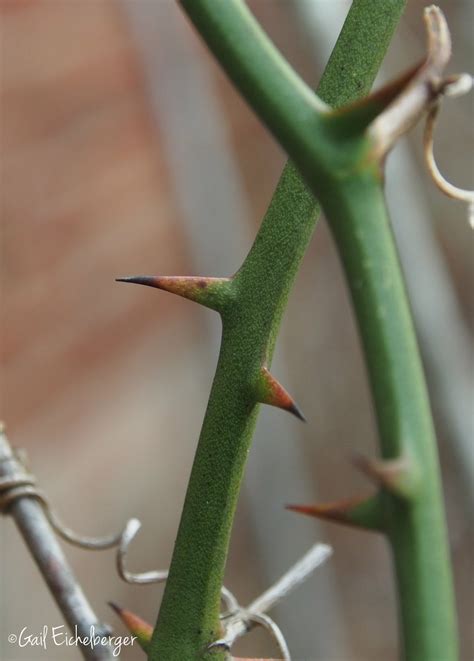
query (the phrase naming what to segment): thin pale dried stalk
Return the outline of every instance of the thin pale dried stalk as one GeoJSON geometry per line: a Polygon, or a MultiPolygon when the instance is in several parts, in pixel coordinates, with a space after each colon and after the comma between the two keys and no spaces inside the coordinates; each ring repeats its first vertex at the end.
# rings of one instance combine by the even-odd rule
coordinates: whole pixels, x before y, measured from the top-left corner
{"type": "MultiPolygon", "coordinates": [[[[424,156],[428,171],[433,181],[440,191],[449,197],[467,203],[469,208],[469,220],[470,224],[474,229],[474,191],[460,188],[450,183],[442,174],[439,169],[434,156],[434,129],[438,115],[440,104],[436,102],[429,112],[427,117],[424,134],[424,156]]],[[[460,96],[468,92],[472,89],[473,79],[469,74],[460,74],[447,80],[443,92],[444,95],[453,97],[460,96]]]]}
{"type": "Polygon", "coordinates": [[[237,639],[243,636],[257,625],[263,626],[269,630],[275,639],[282,653],[283,658],[290,658],[288,649],[279,628],[271,619],[266,616],[266,612],[270,610],[301,583],[332,554],[332,548],[324,544],[316,544],[297,562],[272,586],[245,608],[238,607],[235,613],[230,614],[227,621],[223,621],[225,628],[225,636],[214,643],[211,647],[223,647],[230,649],[237,639]]]}
{"type": "Polygon", "coordinates": [[[427,32],[427,56],[401,94],[374,120],[369,129],[369,134],[374,140],[377,159],[382,160],[401,136],[414,126],[425,111],[429,104],[436,99],[442,87],[442,75],[451,55],[451,38],[445,17],[439,8],[433,5],[426,8],[424,14],[424,19],[427,32]]]}
{"type": "MultiPolygon", "coordinates": [[[[72,633],[82,639],[95,635],[100,638],[110,635],[110,630],[98,620],[71,569],[64,554],[57,541],[51,524],[46,515],[43,506],[36,496],[33,476],[28,474],[9,444],[2,427],[0,431],[0,474],[2,494],[3,513],[11,515],[15,522],[72,633]]],[[[79,643],[77,647],[86,661],[107,661],[114,658],[110,647],[98,641],[98,645],[90,646],[79,643]]]]}

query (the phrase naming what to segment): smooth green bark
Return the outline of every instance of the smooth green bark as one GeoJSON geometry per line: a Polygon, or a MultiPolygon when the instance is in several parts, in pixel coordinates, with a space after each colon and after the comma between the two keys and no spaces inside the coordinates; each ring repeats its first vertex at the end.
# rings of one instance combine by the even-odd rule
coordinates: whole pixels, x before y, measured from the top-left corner
{"type": "Polygon", "coordinates": [[[454,602],[435,437],[421,363],[401,271],[378,177],[369,171],[351,177],[342,185],[337,185],[337,196],[329,195],[323,202],[340,255],[350,290],[366,357],[378,426],[381,454],[384,459],[406,458],[406,475],[400,474],[400,480],[412,485],[406,496],[388,491],[381,494],[383,505],[383,523],[393,554],[397,586],[404,657],[411,661],[454,661],[457,657],[457,641],[454,602]]]}
{"type": "MultiPolygon", "coordinates": [[[[262,364],[270,363],[280,321],[295,274],[313,231],[319,210],[315,201],[292,164],[287,164],[251,251],[231,285],[230,303],[223,312],[223,337],[217,369],[190,479],[166,588],[149,654],[150,661],[182,661],[207,658],[206,647],[219,636],[219,613],[220,593],[233,518],[258,408],[254,386],[262,364]]],[[[273,117],[275,133],[282,132],[290,143],[296,126],[298,144],[305,147],[308,135],[322,130],[323,122],[317,113],[320,105],[276,52],[241,3],[228,0],[224,2],[191,0],[183,6],[223,60],[231,60],[232,76],[265,116],[273,117]],[[292,117],[291,128],[286,127],[289,113],[292,117]],[[272,69],[275,56],[277,73],[272,69]]],[[[378,69],[404,5],[402,0],[388,1],[382,10],[370,0],[355,0],[321,82],[320,93],[324,101],[338,107],[367,93],[378,69]],[[367,32],[372,40],[368,48],[367,32]]],[[[225,658],[224,652],[213,651],[212,658],[225,658]]]]}

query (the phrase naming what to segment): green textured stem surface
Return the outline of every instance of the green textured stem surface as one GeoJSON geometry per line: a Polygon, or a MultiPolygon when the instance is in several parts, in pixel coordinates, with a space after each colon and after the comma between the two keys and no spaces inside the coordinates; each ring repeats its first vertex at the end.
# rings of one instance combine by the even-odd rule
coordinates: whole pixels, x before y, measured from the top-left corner
{"type": "MultiPolygon", "coordinates": [[[[254,244],[245,262],[232,283],[233,301],[222,314],[223,332],[220,356],[189,483],[167,583],[149,654],[150,661],[183,661],[208,658],[206,647],[220,636],[219,612],[220,594],[233,519],[258,407],[253,387],[263,363],[270,363],[277,333],[290,288],[314,228],[318,212],[317,204],[292,165],[287,164],[254,244]]],[[[223,50],[219,54],[224,61],[235,47],[238,51],[233,73],[256,102],[262,101],[261,110],[275,119],[276,130],[285,132],[289,110],[298,114],[293,126],[302,125],[307,130],[320,125],[310,93],[281,58],[277,58],[278,75],[273,76],[272,68],[257,69],[264,53],[275,56],[275,52],[241,4],[230,0],[225,2],[191,0],[182,4],[192,18],[209,39],[215,38],[223,50]],[[298,107],[292,105],[295,98],[302,100],[298,107]],[[234,10],[244,23],[235,20],[234,10]],[[227,48],[229,38],[234,46],[227,48]]],[[[367,93],[378,69],[404,5],[403,0],[390,0],[382,11],[370,0],[355,0],[318,89],[322,98],[333,106],[340,106],[367,93]]],[[[225,659],[225,652],[214,650],[212,658],[225,659]]],[[[304,144],[306,137],[299,135],[298,144],[304,144]]],[[[286,136],[291,142],[291,130],[286,136]]]]}
{"type": "MultiPolygon", "coordinates": [[[[353,114],[359,133],[346,130],[349,114],[341,121],[323,113],[311,120],[304,114],[309,105],[299,83],[295,85],[294,103],[301,103],[301,113],[289,112],[284,130],[280,130],[281,118],[276,121],[269,109],[280,102],[281,55],[276,55],[263,40],[261,50],[251,49],[252,66],[244,49],[245,36],[253,40],[257,30],[241,4],[235,1],[229,2],[223,15],[212,0],[195,3],[185,0],[186,9],[232,79],[293,160],[326,212],[347,276],[364,348],[380,435],[381,455],[387,459],[403,459],[408,467],[400,479],[411,488],[402,496],[400,491],[382,490],[384,525],[393,552],[399,601],[404,654],[409,661],[455,661],[457,650],[452,584],[436,447],[423,374],[400,268],[383,198],[379,164],[373,161],[374,147],[364,134],[360,108],[353,114]],[[253,82],[258,73],[265,78],[262,98],[253,82]],[[250,67],[253,75],[246,80],[246,72],[250,67]],[[232,38],[236,30],[240,39],[232,38]]],[[[367,15],[354,23],[365,37],[364,51],[369,54],[372,44],[370,20],[379,13],[396,9],[393,2],[361,2],[353,5],[367,9],[367,15]]],[[[289,74],[285,69],[281,89],[287,89],[289,74]]]]}
{"type": "Polygon", "coordinates": [[[410,497],[406,498],[387,492],[382,493],[384,530],[388,536],[394,559],[404,654],[411,661],[455,661],[457,657],[457,643],[454,602],[435,437],[420,358],[395,246],[377,173],[369,169],[337,184],[337,194],[324,196],[323,204],[339,251],[352,297],[367,363],[378,424],[381,453],[384,459],[406,457],[409,470],[413,472],[415,486],[410,497]]]}

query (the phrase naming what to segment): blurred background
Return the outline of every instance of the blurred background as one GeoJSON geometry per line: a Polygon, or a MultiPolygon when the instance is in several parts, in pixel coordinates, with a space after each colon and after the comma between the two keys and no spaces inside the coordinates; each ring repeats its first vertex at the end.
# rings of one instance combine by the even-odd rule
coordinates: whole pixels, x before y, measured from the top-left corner
{"type": "MultiPolygon", "coordinates": [[[[1,411],[12,444],[27,448],[32,468],[66,524],[83,534],[100,535],[120,530],[128,518],[136,515],[144,525],[130,552],[130,570],[168,567],[193,456],[218,355],[220,325],[216,314],[166,293],[115,283],[114,277],[139,273],[229,275],[239,267],[249,249],[285,162],[284,154],[231,87],[172,0],[5,0],[1,1],[1,348],[2,352],[1,411]]],[[[245,604],[273,582],[317,540],[334,546],[334,556],[274,612],[296,661],[394,661],[397,657],[396,607],[388,548],[380,537],[324,524],[283,510],[285,502],[310,503],[352,496],[371,489],[349,462],[352,452],[376,453],[374,422],[361,352],[341,271],[325,222],[321,219],[292,293],[277,346],[273,372],[294,395],[308,418],[307,426],[269,406],[261,411],[237,514],[225,582],[245,604]]],[[[387,192],[422,347],[438,432],[464,659],[472,659],[472,515],[474,500],[472,326],[472,235],[465,206],[443,197],[432,185],[422,163],[420,129],[415,129],[388,160],[387,192]]],[[[1,577],[0,652],[1,659],[78,659],[77,648],[19,649],[8,645],[7,633],[63,623],[11,520],[3,519],[0,530],[1,577]]],[[[344,0],[254,0],[249,4],[280,49],[309,83],[317,83],[348,10],[344,0]]],[[[116,575],[113,552],[85,552],[67,546],[66,553],[99,617],[126,633],[105,603],[112,599],[154,623],[163,587],[125,585],[116,575]]],[[[436,153],[442,170],[457,186],[472,187],[472,96],[445,103],[436,133],[436,153]]],[[[419,60],[424,50],[421,1],[411,0],[380,75],[378,85],[419,60]]],[[[452,30],[454,49],[451,71],[472,70],[474,3],[461,1],[440,2],[452,30]]],[[[259,656],[277,654],[264,632],[254,630],[234,651],[259,656]]],[[[123,659],[143,659],[139,648],[124,650],[123,659]]]]}

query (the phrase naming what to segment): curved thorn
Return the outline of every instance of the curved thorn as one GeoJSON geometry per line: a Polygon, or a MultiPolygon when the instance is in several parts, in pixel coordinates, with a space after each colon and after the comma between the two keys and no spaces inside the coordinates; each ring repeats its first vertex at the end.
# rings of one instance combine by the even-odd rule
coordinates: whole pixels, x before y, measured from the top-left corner
{"type": "Polygon", "coordinates": [[[152,637],[153,627],[144,620],[132,612],[119,606],[110,600],[108,604],[117,614],[129,632],[136,637],[141,648],[147,653],[149,646],[152,637]]]}
{"type": "Polygon", "coordinates": [[[291,413],[304,422],[306,422],[306,419],[294,400],[278,381],[274,378],[266,367],[262,367],[257,381],[256,390],[257,401],[266,404],[280,408],[291,413]]]}
{"type": "Polygon", "coordinates": [[[406,85],[389,105],[372,123],[368,129],[374,142],[374,156],[382,161],[399,137],[408,131],[418,120],[423,113],[443,92],[442,74],[451,56],[451,40],[448,26],[442,11],[437,7],[432,5],[425,9],[424,18],[427,36],[427,53],[424,61],[413,76],[408,80],[406,85]]]}
{"type": "Polygon", "coordinates": [[[141,275],[136,276],[116,278],[116,281],[144,285],[160,289],[183,297],[215,310],[220,311],[228,301],[230,297],[229,283],[232,282],[230,278],[197,277],[177,276],[150,276],[141,275]]]}
{"type": "MultiPolygon", "coordinates": [[[[432,6],[425,9],[424,19],[427,35],[427,52],[423,60],[380,89],[353,103],[331,111],[328,116],[339,136],[358,134],[370,126],[370,131],[376,139],[376,153],[381,159],[393,145],[396,139],[410,128],[433,100],[445,93],[441,75],[450,57],[451,51],[451,42],[449,30],[444,15],[438,7],[432,6]]],[[[462,85],[463,93],[467,78],[462,85]]]]}
{"type": "Polygon", "coordinates": [[[358,497],[314,505],[285,505],[288,510],[326,520],[367,530],[379,531],[383,531],[383,523],[381,505],[378,495],[369,497],[358,497]]]}
{"type": "Polygon", "coordinates": [[[413,67],[402,73],[399,77],[368,95],[349,104],[333,110],[328,116],[331,124],[339,137],[354,135],[359,134],[364,130],[393,102],[402,94],[404,89],[408,86],[425,64],[424,60],[413,67]]]}

